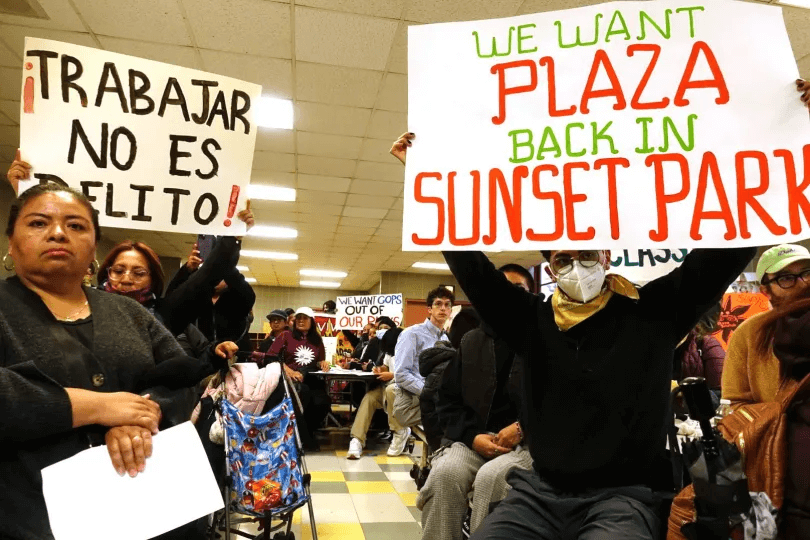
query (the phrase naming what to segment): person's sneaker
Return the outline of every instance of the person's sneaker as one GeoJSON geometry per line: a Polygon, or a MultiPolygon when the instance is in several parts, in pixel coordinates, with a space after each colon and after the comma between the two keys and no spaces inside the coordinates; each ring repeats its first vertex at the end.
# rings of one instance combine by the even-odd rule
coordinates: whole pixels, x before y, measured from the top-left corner
{"type": "Polygon", "coordinates": [[[354,460],[359,459],[362,455],[363,450],[361,442],[356,438],[352,438],[350,442],[349,449],[347,453],[347,459],[354,460]]]}
{"type": "Polygon", "coordinates": [[[387,455],[391,457],[395,457],[402,454],[408,441],[411,432],[410,428],[404,428],[395,432],[391,443],[387,452],[387,455]]]}

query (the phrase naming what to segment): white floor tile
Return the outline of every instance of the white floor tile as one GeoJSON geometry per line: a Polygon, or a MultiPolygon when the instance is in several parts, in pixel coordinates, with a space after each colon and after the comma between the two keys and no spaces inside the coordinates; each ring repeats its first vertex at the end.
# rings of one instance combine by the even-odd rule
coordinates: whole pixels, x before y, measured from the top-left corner
{"type": "MultiPolygon", "coordinates": [[[[316,523],[360,523],[350,494],[326,494],[314,493],[312,499],[316,523]]],[[[310,523],[308,510],[305,506],[302,510],[302,525],[306,526],[310,523]]]]}
{"type": "Polygon", "coordinates": [[[380,493],[372,494],[359,494],[349,495],[352,499],[357,516],[361,523],[374,523],[413,522],[414,518],[398,494],[380,493]]]}

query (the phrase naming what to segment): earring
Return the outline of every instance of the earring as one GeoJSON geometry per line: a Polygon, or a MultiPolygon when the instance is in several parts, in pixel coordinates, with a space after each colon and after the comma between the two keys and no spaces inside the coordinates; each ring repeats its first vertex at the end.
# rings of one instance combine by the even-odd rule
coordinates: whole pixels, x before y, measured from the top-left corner
{"type": "Polygon", "coordinates": [[[2,259],[3,266],[5,270],[10,272],[14,271],[15,267],[13,259],[11,259],[10,254],[10,253],[6,253],[2,259]],[[10,265],[9,263],[10,260],[10,265]]]}
{"type": "Polygon", "coordinates": [[[97,259],[94,259],[91,263],[89,269],[91,275],[93,275],[97,274],[100,265],[97,259]]]}

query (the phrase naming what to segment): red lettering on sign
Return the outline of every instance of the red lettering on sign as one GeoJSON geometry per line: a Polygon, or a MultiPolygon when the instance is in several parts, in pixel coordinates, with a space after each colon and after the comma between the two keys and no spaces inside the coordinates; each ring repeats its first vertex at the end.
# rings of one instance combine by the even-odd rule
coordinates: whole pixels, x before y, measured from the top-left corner
{"type": "Polygon", "coordinates": [[[650,231],[649,236],[651,240],[658,242],[668,240],[668,225],[667,204],[683,201],[687,196],[690,190],[689,171],[688,163],[684,155],[677,154],[649,155],[644,162],[647,167],[654,166],[655,184],[656,204],[658,220],[658,229],[650,231]],[[670,194],[665,193],[663,164],[667,162],[677,162],[680,167],[683,181],[682,188],[678,193],[670,194]]]}
{"type": "Polygon", "coordinates": [[[608,168],[608,197],[610,217],[611,237],[615,240],[619,238],[620,234],[617,196],[616,179],[616,168],[620,166],[627,169],[630,165],[630,161],[625,158],[607,158],[598,160],[594,164],[594,169],[599,170],[604,166],[608,168]]]}
{"type": "Polygon", "coordinates": [[[596,51],[592,66],[582,97],[580,109],[583,114],[588,114],[590,111],[588,105],[590,100],[595,98],[612,97],[616,98],[616,103],[613,107],[614,110],[622,110],[626,108],[626,102],[621,85],[614,69],[606,52],[600,49],[596,51]],[[597,90],[592,89],[601,66],[610,81],[611,87],[607,89],[597,90]]]}
{"type": "Polygon", "coordinates": [[[659,109],[667,107],[670,103],[670,99],[665,97],[659,101],[655,102],[641,103],[640,98],[646,87],[654,70],[661,52],[661,45],[653,44],[634,44],[627,47],[627,53],[629,57],[633,57],[636,52],[651,52],[653,53],[648,66],[635,92],[631,101],[631,108],[636,110],[659,109]]]}
{"type": "Polygon", "coordinates": [[[575,162],[573,163],[566,163],[563,167],[563,179],[565,200],[566,224],[568,238],[572,240],[592,240],[595,236],[595,229],[591,226],[584,232],[579,232],[576,230],[574,210],[574,204],[578,202],[583,202],[587,200],[586,194],[574,194],[572,186],[572,171],[575,169],[590,170],[590,165],[585,162],[575,162]]]}
{"type": "Polygon", "coordinates": [[[422,183],[425,178],[433,178],[437,180],[442,180],[442,175],[439,173],[419,173],[415,180],[414,193],[414,197],[417,203],[436,204],[438,214],[437,235],[435,238],[420,238],[415,232],[412,236],[412,240],[414,244],[423,246],[438,245],[442,243],[444,238],[445,223],[444,206],[444,201],[438,197],[426,197],[422,195],[422,183]]]}
{"type": "Polygon", "coordinates": [[[688,89],[696,89],[715,88],[719,94],[714,103],[719,105],[729,103],[729,91],[724,78],[717,61],[709,45],[702,41],[699,41],[694,44],[683,75],[673,102],[675,106],[684,107],[689,105],[689,101],[683,97],[688,89]],[[694,69],[701,52],[705,57],[712,75],[712,79],[702,80],[692,80],[694,69]]]}
{"type": "Polygon", "coordinates": [[[499,112],[498,116],[492,117],[492,122],[497,125],[501,124],[505,121],[506,115],[506,96],[519,93],[529,92],[535,89],[537,85],[537,70],[534,61],[530,60],[521,60],[512,62],[494,65],[490,70],[492,74],[497,74],[499,83],[499,112]],[[506,87],[505,75],[507,70],[516,67],[528,67],[530,71],[531,82],[527,85],[522,85],[510,88],[506,87]]]}
{"type": "Polygon", "coordinates": [[[550,172],[555,178],[559,173],[558,167],[550,164],[535,167],[532,173],[532,189],[534,197],[539,200],[552,200],[554,206],[555,228],[554,232],[550,233],[537,233],[531,228],[527,229],[526,234],[527,239],[534,241],[552,241],[560,239],[562,237],[564,230],[563,202],[562,197],[559,193],[553,191],[549,192],[542,192],[540,185],[540,173],[546,171],[550,172]]]}
{"type": "Polygon", "coordinates": [[[749,206],[766,226],[773,235],[784,235],[788,229],[777,224],[756,199],[757,196],[765,194],[769,188],[770,180],[770,174],[767,156],[763,152],[755,151],[743,151],[736,154],[735,158],[737,185],[737,203],[740,234],[743,239],[751,238],[748,226],[748,218],[745,206],[749,206]],[[754,159],[758,163],[761,181],[757,187],[753,188],[746,187],[745,164],[744,159],[754,159]]]}
{"type": "Polygon", "coordinates": [[[522,205],[521,190],[522,180],[530,174],[527,166],[520,166],[513,169],[512,188],[511,198],[503,173],[495,167],[491,170],[489,176],[489,214],[490,232],[482,238],[485,245],[492,245],[497,239],[497,193],[500,192],[501,197],[506,214],[512,240],[516,243],[522,240],[522,226],[521,215],[522,205]]]}

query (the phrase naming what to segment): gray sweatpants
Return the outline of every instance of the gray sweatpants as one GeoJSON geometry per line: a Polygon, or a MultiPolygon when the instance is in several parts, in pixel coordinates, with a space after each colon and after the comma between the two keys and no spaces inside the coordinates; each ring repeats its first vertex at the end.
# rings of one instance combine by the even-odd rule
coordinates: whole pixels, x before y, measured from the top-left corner
{"type": "Polygon", "coordinates": [[[569,540],[651,540],[658,537],[658,519],[655,513],[653,495],[651,489],[641,486],[631,486],[618,488],[596,489],[574,494],[562,492],[552,487],[542,480],[535,471],[513,470],[508,474],[508,482],[512,488],[507,495],[472,536],[471,540],[569,540]]]}
{"type": "Polygon", "coordinates": [[[533,461],[528,451],[519,447],[514,451],[488,461],[462,443],[458,442],[444,449],[432,459],[430,473],[425,484],[419,492],[416,503],[422,514],[423,540],[460,540],[462,536],[462,524],[467,511],[469,495],[472,491],[472,504],[471,531],[475,530],[489,513],[490,504],[502,500],[507,494],[509,487],[506,481],[506,474],[514,468],[529,469],[533,461]]]}

